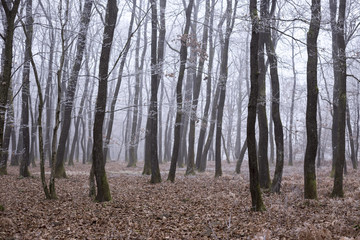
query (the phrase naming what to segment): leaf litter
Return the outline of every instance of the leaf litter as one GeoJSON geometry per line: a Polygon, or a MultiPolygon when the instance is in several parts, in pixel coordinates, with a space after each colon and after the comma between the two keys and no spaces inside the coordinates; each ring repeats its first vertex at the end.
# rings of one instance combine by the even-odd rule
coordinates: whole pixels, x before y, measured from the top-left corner
{"type": "Polygon", "coordinates": [[[149,183],[149,176],[141,176],[142,167],[127,168],[124,163],[110,162],[106,166],[113,201],[98,204],[88,197],[88,177],[91,165],[77,165],[73,167],[67,167],[68,179],[58,179],[55,184],[59,200],[45,200],[40,181],[38,168],[30,168],[32,178],[18,178],[18,167],[8,167],[9,175],[0,177],[0,205],[4,206],[4,211],[0,211],[0,239],[265,239],[360,239],[360,173],[351,169],[345,177],[344,182],[345,197],[341,199],[330,198],[333,180],[329,175],[331,169],[325,166],[317,170],[318,192],[318,200],[304,200],[303,195],[303,185],[302,168],[300,164],[291,167],[285,166],[281,193],[276,195],[263,190],[263,199],[268,211],[260,213],[251,211],[251,202],[248,179],[247,166],[243,166],[242,174],[233,174],[234,164],[224,164],[222,177],[214,179],[213,162],[209,163],[209,169],[204,173],[198,173],[194,176],[184,176],[185,169],[178,169],[175,184],[166,181],[169,164],[161,165],[163,183],[153,185],[149,183]]]}

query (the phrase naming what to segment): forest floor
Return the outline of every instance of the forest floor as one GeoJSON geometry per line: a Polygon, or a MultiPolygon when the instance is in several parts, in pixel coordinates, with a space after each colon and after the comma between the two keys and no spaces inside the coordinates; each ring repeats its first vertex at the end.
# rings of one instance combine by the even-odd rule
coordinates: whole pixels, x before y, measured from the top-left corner
{"type": "Polygon", "coordinates": [[[39,167],[30,168],[33,177],[24,179],[18,177],[18,167],[9,167],[7,176],[0,176],[0,203],[5,209],[0,212],[0,239],[360,239],[360,172],[350,170],[344,181],[345,191],[345,198],[339,199],[330,198],[333,181],[329,176],[330,168],[324,167],[317,169],[318,190],[318,200],[304,200],[302,167],[300,163],[295,166],[285,166],[281,194],[274,194],[264,191],[263,197],[267,211],[259,213],[251,211],[251,200],[250,196],[247,165],[242,166],[242,173],[238,175],[234,173],[235,165],[223,163],[223,176],[214,180],[214,166],[211,162],[206,173],[198,173],[194,176],[184,176],[185,169],[177,169],[177,175],[174,184],[166,181],[169,164],[161,165],[163,183],[153,185],[149,183],[149,176],[141,176],[142,167],[128,168],[123,163],[109,162],[106,166],[113,201],[98,204],[88,197],[88,177],[91,166],[78,164],[74,167],[67,167],[68,178],[55,181],[58,200],[45,200],[39,177],[39,167]]]}

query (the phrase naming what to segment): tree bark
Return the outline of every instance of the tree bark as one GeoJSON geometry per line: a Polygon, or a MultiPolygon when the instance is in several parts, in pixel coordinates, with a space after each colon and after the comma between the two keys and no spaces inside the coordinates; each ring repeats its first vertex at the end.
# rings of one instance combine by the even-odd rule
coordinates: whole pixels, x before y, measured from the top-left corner
{"type": "Polygon", "coordinates": [[[250,0],[250,7],[249,7],[252,24],[252,31],[250,47],[250,72],[251,88],[249,98],[248,110],[247,129],[247,141],[249,161],[250,186],[250,190],[252,202],[252,210],[257,211],[264,211],[265,209],[262,199],[259,181],[259,176],[257,160],[256,141],[255,132],[256,114],[258,94],[258,80],[259,76],[258,61],[259,39],[259,21],[257,11],[257,0],[250,0]]]}
{"type": "Polygon", "coordinates": [[[192,105],[190,121],[189,134],[188,162],[186,174],[194,174],[194,168],[195,146],[195,125],[198,120],[196,116],[197,109],[201,86],[202,78],[202,74],[206,58],[207,45],[208,41],[208,34],[209,30],[207,26],[209,25],[210,9],[210,0],[206,0],[206,2],[203,32],[199,62],[198,68],[194,84],[193,85],[193,92],[192,105]]]}
{"type": "Polygon", "coordinates": [[[4,44],[3,63],[1,67],[0,80],[0,86],[1,84],[0,93],[0,159],[4,158],[3,157],[4,151],[3,147],[4,147],[3,142],[5,122],[5,117],[7,109],[8,99],[9,94],[8,93],[10,87],[12,74],[13,50],[13,46],[15,26],[15,20],[20,2],[20,0],[13,1],[12,7],[10,10],[10,4],[8,4],[6,0],[1,0],[3,10],[4,10],[6,18],[6,25],[4,25],[5,33],[4,39],[4,44]]]}
{"type": "Polygon", "coordinates": [[[220,93],[218,105],[216,131],[215,154],[215,177],[222,176],[221,159],[221,146],[222,126],[224,107],[225,103],[226,91],[226,86],[228,75],[228,55],[230,42],[230,38],[234,24],[235,17],[237,5],[237,1],[235,1],[234,11],[232,17],[232,0],[227,0],[226,19],[226,30],[224,39],[223,46],[221,53],[221,59],[220,74],[218,84],[220,89],[220,93]]]}
{"type": "Polygon", "coordinates": [[[316,176],[315,163],[318,143],[317,134],[317,121],[316,117],[317,113],[318,89],[317,82],[317,68],[318,64],[317,41],[320,27],[321,15],[321,0],[312,0],[311,11],[311,19],[309,29],[307,35],[307,50],[308,54],[307,71],[307,96],[306,119],[306,124],[307,142],[304,163],[304,195],[305,199],[317,199],[316,180],[316,176]]]}
{"type": "MultiPolygon", "coordinates": [[[[336,138],[337,147],[335,153],[334,184],[332,192],[333,197],[344,197],[343,186],[343,173],[345,161],[345,147],[346,107],[346,79],[347,75],[346,54],[345,35],[344,31],[346,8],[346,0],[339,0],[339,7],[338,20],[336,28],[336,41],[338,49],[338,65],[339,69],[338,82],[338,109],[336,119],[337,117],[337,129],[336,138]]],[[[335,116],[335,110],[334,112],[334,118],[335,116]]]]}
{"type": "Polygon", "coordinates": [[[112,99],[110,107],[110,114],[109,119],[106,136],[104,146],[104,158],[106,162],[109,148],[108,149],[108,145],[109,145],[112,132],[114,119],[115,115],[115,108],[120,88],[122,82],[123,72],[125,66],[126,60],[130,47],[131,40],[133,35],[133,30],[132,30],[135,17],[136,4],[136,0],[133,0],[133,6],[129,27],[127,40],[122,53],[120,65],[118,75],[117,81],[114,93],[112,99]]]}
{"type": "Polygon", "coordinates": [[[146,126],[145,152],[145,158],[148,163],[150,163],[151,169],[151,183],[157,183],[161,182],[161,176],[159,167],[157,139],[158,135],[158,109],[157,96],[159,84],[158,71],[157,63],[158,65],[157,52],[158,48],[157,43],[157,5],[156,0],[151,0],[151,8],[152,12],[151,19],[152,32],[151,37],[151,93],[149,111],[146,126]]]}
{"type": "Polygon", "coordinates": [[[25,51],[23,71],[22,88],[22,102],[21,123],[23,142],[23,148],[20,166],[20,176],[25,177],[29,177],[30,173],[28,169],[30,158],[30,141],[29,118],[29,108],[30,86],[30,51],[32,43],[33,29],[32,6],[32,0],[28,0],[26,3],[26,8],[25,29],[24,29],[26,37],[25,44],[25,51]]]}
{"type": "Polygon", "coordinates": [[[169,181],[174,182],[175,180],[176,166],[178,159],[179,153],[179,149],[181,133],[181,122],[183,113],[182,112],[183,97],[182,96],[182,86],[184,75],[187,58],[187,46],[191,17],[192,7],[193,9],[194,0],[189,0],[188,6],[186,10],[186,21],[184,31],[181,37],[180,60],[180,66],[176,90],[177,109],[175,122],[174,133],[174,140],[172,154],[171,163],[168,178],[169,181]]]}
{"type": "Polygon", "coordinates": [[[56,158],[56,171],[55,176],[59,178],[65,178],[66,174],[64,166],[65,156],[65,150],[66,142],[69,141],[68,136],[70,128],[71,120],[71,114],[73,107],[74,103],[74,99],[77,86],[78,77],[81,66],[85,48],[86,42],[86,38],[91,16],[91,12],[93,0],[86,0],[82,13],[81,18],[80,26],[80,30],[78,34],[77,51],[75,60],[72,69],[70,78],[68,83],[67,88],[65,99],[64,114],[62,121],[62,125],[58,147],[56,158]]]}
{"type": "Polygon", "coordinates": [[[108,0],[106,10],[105,23],[99,67],[99,82],[97,98],[96,102],[93,135],[94,140],[92,153],[93,165],[93,169],[96,181],[97,191],[95,200],[100,202],[109,201],[111,200],[111,196],[108,182],[105,170],[105,162],[103,150],[103,125],[106,107],[107,91],[108,73],[110,56],[117,16],[118,9],[116,0],[108,0]]]}

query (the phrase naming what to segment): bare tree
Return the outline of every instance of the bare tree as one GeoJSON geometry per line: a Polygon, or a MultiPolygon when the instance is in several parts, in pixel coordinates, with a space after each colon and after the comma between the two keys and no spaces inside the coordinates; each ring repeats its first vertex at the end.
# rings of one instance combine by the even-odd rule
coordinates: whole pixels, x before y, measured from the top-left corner
{"type": "Polygon", "coordinates": [[[308,53],[307,72],[307,96],[306,119],[306,124],[307,142],[304,163],[304,197],[307,199],[317,199],[316,182],[316,176],[315,163],[318,144],[317,133],[317,118],[316,120],[318,96],[317,75],[318,57],[317,48],[317,40],[320,28],[321,12],[321,0],[312,0],[311,11],[311,19],[309,29],[307,35],[307,49],[308,53]]]}
{"type": "Polygon", "coordinates": [[[337,145],[335,153],[335,162],[334,183],[333,190],[331,195],[334,197],[343,197],[344,194],[343,189],[343,174],[345,159],[345,147],[346,107],[346,80],[347,76],[346,53],[346,49],[344,28],[345,20],[346,4],[346,0],[340,0],[339,3],[338,19],[336,27],[336,42],[338,49],[337,55],[338,65],[338,109],[336,115],[334,110],[334,115],[337,119],[337,126],[336,141],[337,145]]]}
{"type": "Polygon", "coordinates": [[[116,0],[108,0],[107,3],[102,47],[99,66],[99,83],[95,111],[93,134],[94,141],[92,153],[92,168],[95,176],[97,188],[97,193],[95,199],[100,202],[109,201],[111,200],[111,196],[106,174],[105,169],[105,162],[103,150],[103,125],[106,107],[108,75],[109,63],[113,39],[117,16],[118,9],[116,0]]]}
{"type": "MultiPolygon", "coordinates": [[[[1,0],[3,10],[4,10],[6,18],[5,24],[5,35],[2,37],[4,41],[3,57],[2,61],[3,61],[1,68],[0,77],[0,86],[1,84],[0,93],[0,159],[2,159],[4,153],[3,144],[3,139],[5,122],[5,118],[7,109],[8,99],[9,94],[8,93],[10,87],[12,74],[13,50],[13,46],[15,26],[15,20],[19,6],[21,0],[15,0],[12,4],[7,2],[6,0],[1,0]]],[[[0,175],[6,174],[6,166],[1,166],[0,175]]]]}
{"type": "Polygon", "coordinates": [[[183,99],[182,94],[182,86],[184,75],[187,58],[187,47],[188,37],[191,19],[191,14],[194,3],[194,0],[190,0],[186,9],[186,21],[184,31],[181,37],[180,60],[180,67],[176,89],[176,96],[177,108],[175,121],[174,134],[174,140],[172,154],[171,163],[168,178],[171,182],[175,182],[176,165],[178,160],[181,132],[181,122],[183,113],[182,106],[183,99]]]}
{"type": "Polygon", "coordinates": [[[33,28],[32,5],[32,0],[28,0],[26,3],[25,34],[26,34],[25,49],[24,63],[23,67],[22,90],[22,102],[21,123],[23,142],[23,148],[20,167],[20,176],[25,177],[29,177],[30,173],[28,169],[30,158],[29,153],[30,155],[30,144],[29,121],[29,107],[30,85],[30,51],[32,43],[33,33],[33,28]]]}
{"type": "Polygon", "coordinates": [[[60,178],[62,177],[66,177],[66,174],[64,166],[65,148],[66,141],[71,142],[68,138],[69,131],[71,122],[71,114],[73,107],[74,103],[74,99],[76,91],[79,72],[81,67],[83,57],[86,43],[86,38],[91,15],[93,0],[86,0],[82,13],[81,18],[80,25],[80,29],[78,34],[77,51],[76,56],[69,81],[68,82],[65,100],[64,114],[62,122],[62,126],[60,136],[57,152],[56,159],[56,172],[55,176],[60,178]]]}
{"type": "Polygon", "coordinates": [[[250,47],[250,72],[251,88],[249,98],[248,110],[247,129],[247,140],[249,163],[250,185],[250,190],[252,202],[252,209],[255,211],[264,211],[265,209],[262,199],[259,181],[259,176],[257,160],[256,142],[255,133],[256,114],[258,94],[258,79],[259,75],[258,62],[259,40],[259,20],[257,12],[257,0],[250,0],[250,5],[249,7],[252,24],[252,31],[250,47]]]}

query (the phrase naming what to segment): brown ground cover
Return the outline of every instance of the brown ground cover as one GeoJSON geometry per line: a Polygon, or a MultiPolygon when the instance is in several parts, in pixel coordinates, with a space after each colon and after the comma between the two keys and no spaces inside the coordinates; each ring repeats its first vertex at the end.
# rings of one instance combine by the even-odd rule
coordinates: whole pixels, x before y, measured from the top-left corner
{"type": "Polygon", "coordinates": [[[156,185],[149,184],[149,177],[141,175],[141,167],[127,169],[123,163],[111,162],[106,165],[113,201],[105,203],[95,203],[88,196],[88,176],[90,165],[78,165],[67,168],[68,178],[55,181],[59,200],[45,200],[39,177],[39,168],[30,168],[33,177],[25,179],[18,178],[18,168],[8,167],[9,175],[0,177],[0,203],[6,209],[0,212],[0,239],[360,239],[360,195],[359,172],[350,170],[345,179],[345,199],[333,199],[329,197],[333,179],[329,177],[330,168],[325,167],[317,170],[319,199],[315,201],[303,200],[303,187],[302,166],[285,167],[281,194],[271,194],[264,191],[263,198],[268,211],[260,213],[251,211],[247,165],[243,167],[241,175],[233,174],[234,164],[224,164],[224,176],[214,180],[214,171],[211,162],[207,173],[184,177],[184,169],[178,169],[175,183],[166,182],[168,164],[161,165],[163,182],[156,185]]]}

